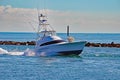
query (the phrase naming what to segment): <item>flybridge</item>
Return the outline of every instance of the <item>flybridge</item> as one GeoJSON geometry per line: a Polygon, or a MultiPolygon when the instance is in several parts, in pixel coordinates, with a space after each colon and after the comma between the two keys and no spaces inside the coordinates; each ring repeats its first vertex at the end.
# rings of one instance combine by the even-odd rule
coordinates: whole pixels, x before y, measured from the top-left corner
{"type": "Polygon", "coordinates": [[[39,20],[38,18],[39,22],[38,31],[39,35],[41,33],[44,35],[42,37],[50,35],[56,35],[56,32],[50,25],[47,21],[47,17],[45,15],[41,14],[38,16],[39,20]]]}

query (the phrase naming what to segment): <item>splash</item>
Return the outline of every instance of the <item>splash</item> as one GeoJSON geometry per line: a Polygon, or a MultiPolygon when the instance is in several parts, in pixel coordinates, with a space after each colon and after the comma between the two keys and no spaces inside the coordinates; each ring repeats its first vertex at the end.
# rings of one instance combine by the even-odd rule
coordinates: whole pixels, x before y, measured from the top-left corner
{"type": "Polygon", "coordinates": [[[34,50],[32,50],[28,48],[27,48],[24,53],[23,55],[26,56],[36,56],[36,52],[35,54],[34,50]]]}
{"type": "Polygon", "coordinates": [[[50,56],[48,54],[50,53],[42,52],[38,52],[33,49],[28,49],[30,48],[26,49],[23,55],[26,56],[50,56]]]}
{"type": "Polygon", "coordinates": [[[15,56],[23,55],[25,53],[23,52],[8,52],[8,55],[17,55],[15,56]]]}
{"type": "Polygon", "coordinates": [[[2,48],[0,48],[0,54],[7,54],[8,52],[8,51],[2,48]]]}
{"type": "Polygon", "coordinates": [[[23,55],[25,53],[23,52],[16,52],[18,51],[14,52],[16,51],[10,52],[9,52],[6,50],[2,48],[0,48],[0,54],[4,54],[11,55],[23,55]]]}
{"type": "Polygon", "coordinates": [[[33,50],[29,49],[29,48],[22,52],[18,51],[10,51],[9,53],[9,51],[2,48],[0,48],[0,54],[12,55],[21,56],[35,56],[35,52],[33,50]]]}

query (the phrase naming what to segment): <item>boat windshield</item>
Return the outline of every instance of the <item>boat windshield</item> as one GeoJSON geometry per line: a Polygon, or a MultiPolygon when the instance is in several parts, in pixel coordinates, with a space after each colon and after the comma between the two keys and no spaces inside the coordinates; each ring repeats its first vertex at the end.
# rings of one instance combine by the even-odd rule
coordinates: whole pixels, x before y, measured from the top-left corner
{"type": "Polygon", "coordinates": [[[55,44],[63,42],[67,42],[63,40],[55,40],[53,41],[47,42],[40,45],[41,46],[50,45],[51,44],[55,44]]]}

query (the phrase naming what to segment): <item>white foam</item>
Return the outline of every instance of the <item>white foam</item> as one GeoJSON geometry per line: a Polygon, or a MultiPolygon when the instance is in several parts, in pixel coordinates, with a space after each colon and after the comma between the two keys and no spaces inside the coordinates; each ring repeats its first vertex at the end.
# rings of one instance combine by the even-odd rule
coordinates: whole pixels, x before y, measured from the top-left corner
{"type": "Polygon", "coordinates": [[[11,55],[23,55],[25,53],[23,52],[9,52],[6,54],[11,55]]]}
{"type": "Polygon", "coordinates": [[[35,50],[32,50],[28,48],[29,49],[26,49],[23,55],[26,56],[35,56],[36,55],[34,51],[35,50]]]}
{"type": "Polygon", "coordinates": [[[2,48],[0,48],[0,54],[7,54],[8,52],[8,51],[2,48]]]}
{"type": "Polygon", "coordinates": [[[46,56],[46,53],[45,52],[37,53],[33,50],[28,48],[24,51],[23,52],[19,51],[14,50],[16,51],[9,51],[2,48],[0,48],[0,54],[15,55],[20,56],[46,56]]]}
{"type": "Polygon", "coordinates": [[[16,51],[12,51],[8,52],[8,51],[2,48],[0,48],[0,54],[15,55],[20,56],[18,55],[31,56],[35,56],[35,52],[34,51],[29,49],[29,48],[24,51],[25,52],[16,51]]]}

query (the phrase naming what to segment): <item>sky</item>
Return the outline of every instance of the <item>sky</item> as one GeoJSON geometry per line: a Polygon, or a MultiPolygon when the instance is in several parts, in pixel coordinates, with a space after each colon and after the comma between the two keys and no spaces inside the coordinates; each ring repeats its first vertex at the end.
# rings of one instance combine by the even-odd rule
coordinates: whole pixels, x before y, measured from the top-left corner
{"type": "Polygon", "coordinates": [[[38,13],[37,14],[37,10],[38,8],[40,13],[44,12],[48,17],[48,20],[52,27],[58,32],[66,32],[66,26],[69,25],[70,27],[70,32],[85,33],[120,33],[120,0],[0,0],[0,32],[35,32],[37,31],[38,21],[37,17],[38,13]],[[44,11],[43,9],[45,9],[45,13],[44,11]]]}

